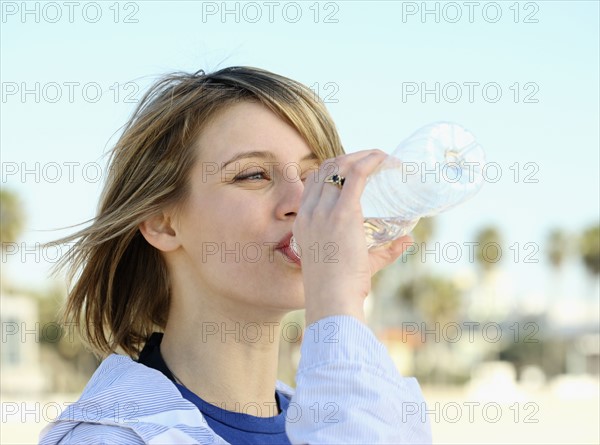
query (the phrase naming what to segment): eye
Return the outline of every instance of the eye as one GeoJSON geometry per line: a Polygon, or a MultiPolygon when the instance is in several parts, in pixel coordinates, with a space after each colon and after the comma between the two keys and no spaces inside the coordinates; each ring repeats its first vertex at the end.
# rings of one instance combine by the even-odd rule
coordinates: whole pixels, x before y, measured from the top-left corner
{"type": "Polygon", "coordinates": [[[263,171],[254,171],[256,172],[245,173],[241,173],[234,178],[234,181],[258,181],[261,179],[269,179],[268,175],[263,171]]]}
{"type": "Polygon", "coordinates": [[[314,166],[306,170],[301,177],[301,182],[305,183],[308,175],[318,170],[318,165],[316,166],[314,166]]]}

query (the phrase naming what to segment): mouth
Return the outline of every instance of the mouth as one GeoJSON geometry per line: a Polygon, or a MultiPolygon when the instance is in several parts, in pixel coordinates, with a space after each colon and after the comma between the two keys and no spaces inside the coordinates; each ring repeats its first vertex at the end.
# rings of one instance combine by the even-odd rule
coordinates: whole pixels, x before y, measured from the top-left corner
{"type": "Polygon", "coordinates": [[[281,252],[288,262],[301,266],[301,261],[289,244],[292,237],[292,233],[290,232],[284,236],[276,247],[277,251],[281,252]]]}

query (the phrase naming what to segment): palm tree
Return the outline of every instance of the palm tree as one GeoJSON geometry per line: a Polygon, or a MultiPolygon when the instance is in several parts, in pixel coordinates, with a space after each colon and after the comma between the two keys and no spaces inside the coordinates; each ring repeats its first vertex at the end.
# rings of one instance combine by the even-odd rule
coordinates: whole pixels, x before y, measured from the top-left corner
{"type": "MultiPolygon", "coordinates": [[[[22,205],[17,195],[13,192],[6,189],[0,189],[0,249],[3,259],[5,256],[5,251],[9,246],[17,241],[23,230],[25,222],[25,217],[22,205]]],[[[0,281],[0,288],[7,289],[8,287],[6,274],[3,272],[0,281]]]]}
{"type": "Polygon", "coordinates": [[[16,241],[22,232],[24,226],[25,218],[22,205],[17,195],[13,192],[3,188],[0,192],[0,241],[3,249],[5,244],[12,243],[16,241]]]}
{"type": "Polygon", "coordinates": [[[569,243],[567,235],[561,229],[555,228],[549,234],[546,243],[547,248],[546,251],[547,257],[552,269],[553,281],[552,290],[548,293],[552,294],[553,300],[557,299],[562,291],[562,273],[564,261],[569,252],[569,243]]]}
{"type": "Polygon", "coordinates": [[[561,229],[555,228],[549,234],[547,240],[547,256],[550,263],[555,270],[556,271],[560,270],[563,264],[565,258],[568,252],[568,239],[565,233],[561,229]]]}
{"type": "Polygon", "coordinates": [[[410,301],[409,308],[420,313],[421,311],[416,304],[417,300],[421,298],[421,293],[427,293],[431,278],[428,274],[422,258],[421,252],[427,248],[427,244],[432,238],[435,232],[435,220],[430,217],[425,218],[421,218],[417,225],[412,231],[412,235],[415,241],[417,252],[409,257],[405,268],[409,279],[404,281],[403,286],[403,293],[408,297],[403,300],[407,302],[410,301]],[[405,294],[408,292],[413,294],[410,296],[405,294]]]}
{"type": "Polygon", "coordinates": [[[412,304],[408,304],[406,299],[399,300],[393,297],[399,292],[399,287],[405,287],[418,295],[419,276],[423,274],[420,251],[426,242],[431,239],[435,228],[435,222],[433,218],[422,218],[410,233],[416,244],[415,248],[420,250],[413,255],[404,255],[393,264],[380,271],[373,276],[372,285],[373,292],[371,324],[374,328],[383,328],[386,323],[385,319],[391,315],[393,319],[398,318],[393,314],[395,308],[398,304],[402,304],[403,319],[416,309],[412,304]],[[408,284],[414,284],[414,286],[405,286],[408,284]]]}
{"type": "Polygon", "coordinates": [[[595,225],[587,228],[580,237],[579,244],[579,253],[590,278],[590,296],[599,296],[596,287],[598,284],[598,278],[600,274],[600,225],[595,225]]]}
{"type": "MultiPolygon", "coordinates": [[[[410,234],[421,250],[422,245],[431,239],[435,229],[435,223],[433,218],[429,217],[420,219],[417,225],[415,226],[410,234]]],[[[381,282],[385,281],[384,275],[391,273],[390,270],[394,270],[394,275],[398,276],[398,270],[395,265],[390,265],[392,266],[383,269],[374,275],[372,281],[373,289],[377,289],[381,282]]],[[[406,274],[406,263],[410,263],[411,265],[415,265],[418,263],[417,259],[419,259],[421,255],[414,255],[407,259],[399,259],[398,262],[403,264],[401,273],[406,274]]]]}
{"type": "Polygon", "coordinates": [[[408,282],[399,287],[395,297],[404,305],[415,308],[419,321],[417,333],[410,334],[412,338],[424,341],[425,345],[414,352],[416,367],[415,371],[418,377],[437,384],[448,383],[449,378],[460,373],[459,369],[453,366],[452,355],[455,349],[451,339],[444,337],[454,335],[452,328],[448,334],[447,328],[450,322],[455,325],[459,319],[459,312],[462,302],[462,293],[453,280],[435,275],[427,274],[419,277],[414,277],[408,282]]]}
{"type": "Polygon", "coordinates": [[[585,230],[580,239],[579,247],[579,251],[582,260],[587,270],[593,277],[597,277],[600,273],[600,225],[594,225],[585,230]]]}
{"type": "Polygon", "coordinates": [[[497,228],[491,226],[481,229],[477,234],[476,239],[475,260],[483,270],[484,274],[488,274],[496,268],[496,264],[500,261],[502,253],[501,248],[501,239],[500,234],[497,228]]]}
{"type": "Polygon", "coordinates": [[[438,322],[442,323],[453,320],[456,320],[461,303],[461,296],[460,291],[452,280],[434,275],[426,275],[417,280],[413,280],[399,287],[396,296],[404,303],[414,306],[419,312],[427,324],[432,324],[438,322]]]}
{"type": "Polygon", "coordinates": [[[476,244],[475,249],[475,261],[481,270],[481,277],[477,286],[477,289],[472,296],[469,310],[476,319],[483,320],[487,318],[494,319],[498,310],[496,298],[495,273],[502,256],[501,243],[501,237],[498,229],[492,226],[482,228],[475,237],[476,244]]]}

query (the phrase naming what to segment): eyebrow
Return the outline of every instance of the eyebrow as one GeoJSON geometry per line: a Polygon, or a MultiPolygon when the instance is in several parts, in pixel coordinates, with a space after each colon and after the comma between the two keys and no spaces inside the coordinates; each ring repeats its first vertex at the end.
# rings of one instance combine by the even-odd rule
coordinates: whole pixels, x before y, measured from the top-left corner
{"type": "MultiPolygon", "coordinates": [[[[229,160],[222,164],[221,170],[231,163],[244,159],[253,158],[258,158],[272,161],[277,158],[274,153],[270,151],[249,151],[245,152],[242,152],[235,155],[229,160]]],[[[317,155],[311,152],[300,160],[301,162],[306,161],[314,160],[318,160],[317,155]]]]}

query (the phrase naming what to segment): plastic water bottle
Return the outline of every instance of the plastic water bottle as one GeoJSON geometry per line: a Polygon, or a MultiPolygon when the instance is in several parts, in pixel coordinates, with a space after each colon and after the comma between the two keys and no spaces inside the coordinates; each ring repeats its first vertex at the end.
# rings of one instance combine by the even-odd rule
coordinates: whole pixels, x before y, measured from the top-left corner
{"type": "MultiPolygon", "coordinates": [[[[460,125],[448,122],[435,122],[418,130],[400,144],[367,179],[365,189],[361,198],[361,204],[368,248],[376,247],[408,234],[417,224],[420,218],[432,216],[449,209],[465,201],[478,192],[484,182],[482,173],[485,162],[484,152],[471,133],[460,125]]],[[[299,250],[292,239],[291,246],[297,255],[299,250]]]]}

